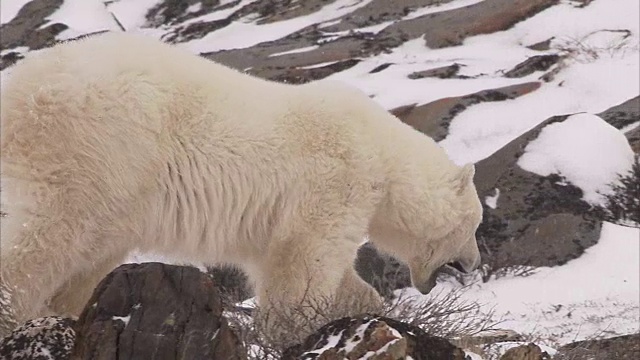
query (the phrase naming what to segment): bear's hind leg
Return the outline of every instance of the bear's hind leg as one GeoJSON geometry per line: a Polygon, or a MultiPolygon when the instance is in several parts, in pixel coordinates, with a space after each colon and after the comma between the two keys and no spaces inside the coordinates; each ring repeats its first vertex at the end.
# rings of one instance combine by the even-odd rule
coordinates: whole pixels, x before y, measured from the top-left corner
{"type": "Polygon", "coordinates": [[[114,255],[98,262],[89,269],[75,274],[72,278],[60,287],[48,302],[48,310],[52,313],[42,313],[41,316],[56,314],[58,315],[78,317],[87,304],[99,282],[118,266],[124,262],[126,257],[126,252],[122,253],[116,252],[114,255]]]}

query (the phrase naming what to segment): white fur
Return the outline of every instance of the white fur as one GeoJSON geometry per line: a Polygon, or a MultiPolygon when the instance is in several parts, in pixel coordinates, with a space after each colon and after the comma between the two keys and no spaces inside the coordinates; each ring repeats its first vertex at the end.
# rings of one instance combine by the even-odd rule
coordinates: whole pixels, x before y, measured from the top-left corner
{"type": "Polygon", "coordinates": [[[26,320],[47,311],[77,313],[98,281],[133,249],[168,253],[211,264],[223,262],[242,265],[255,284],[261,306],[287,307],[306,298],[332,297],[349,308],[356,302],[374,303],[380,300],[374,290],[355,275],[352,265],[358,246],[367,234],[376,245],[410,263],[414,285],[428,293],[435,268],[456,259],[471,270],[480,260],[474,236],[482,212],[472,180],[473,166],[456,167],[434,141],[397,120],[359,91],[336,83],[320,82],[297,86],[269,82],[245,75],[152,39],[121,33],[110,33],[56,46],[27,57],[12,69],[11,77],[2,90],[2,121],[1,158],[5,209],[10,215],[2,223],[2,286],[10,295],[11,309],[0,313],[0,324],[26,320]]]}

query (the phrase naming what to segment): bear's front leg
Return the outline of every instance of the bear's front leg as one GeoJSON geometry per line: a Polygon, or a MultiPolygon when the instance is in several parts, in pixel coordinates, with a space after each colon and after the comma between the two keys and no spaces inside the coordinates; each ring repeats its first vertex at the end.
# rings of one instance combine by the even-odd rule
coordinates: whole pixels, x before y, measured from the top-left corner
{"type": "MultiPolygon", "coordinates": [[[[320,241],[310,241],[311,237],[304,237],[294,240],[271,244],[260,274],[261,280],[256,282],[259,309],[256,321],[269,341],[283,345],[290,345],[301,341],[312,332],[331,320],[344,315],[345,311],[342,304],[338,304],[338,289],[343,281],[344,274],[353,262],[356,254],[357,242],[351,246],[351,242],[342,241],[342,246],[336,246],[339,242],[324,239],[320,241]]],[[[353,284],[350,278],[347,283],[353,284]]]]}
{"type": "Polygon", "coordinates": [[[357,273],[353,266],[349,266],[346,270],[337,291],[336,298],[336,308],[344,310],[344,316],[365,313],[379,313],[383,310],[384,300],[382,296],[378,293],[376,289],[361,278],[357,273]]]}

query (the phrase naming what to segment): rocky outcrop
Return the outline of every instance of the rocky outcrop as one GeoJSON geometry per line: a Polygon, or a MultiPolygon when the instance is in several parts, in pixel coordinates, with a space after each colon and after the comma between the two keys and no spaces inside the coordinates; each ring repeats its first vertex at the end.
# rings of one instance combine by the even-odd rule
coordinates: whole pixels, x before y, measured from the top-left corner
{"type": "Polygon", "coordinates": [[[286,350],[282,358],[284,360],[322,359],[327,360],[362,359],[366,353],[367,359],[376,360],[397,360],[411,358],[415,360],[465,360],[465,352],[445,339],[429,335],[419,328],[389,318],[367,315],[338,319],[326,325],[310,336],[302,344],[294,346],[286,350]]]}
{"type": "Polygon", "coordinates": [[[167,265],[156,263],[122,265],[107,276],[98,286],[76,323],[77,342],[73,352],[74,359],[155,359],[159,360],[190,359],[246,359],[241,343],[222,315],[222,302],[218,291],[209,277],[195,268],[167,265]]]}
{"type": "Polygon", "coordinates": [[[28,321],[14,330],[11,334],[0,340],[0,359],[5,360],[66,360],[70,358],[71,352],[75,342],[75,332],[73,328],[74,323],[73,319],[54,316],[35,319],[28,321]]]}

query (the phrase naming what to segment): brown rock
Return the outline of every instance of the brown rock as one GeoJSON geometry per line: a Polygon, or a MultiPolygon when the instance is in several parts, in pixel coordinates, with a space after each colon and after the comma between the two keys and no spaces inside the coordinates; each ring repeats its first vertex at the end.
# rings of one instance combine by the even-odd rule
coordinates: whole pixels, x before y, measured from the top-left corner
{"type": "Polygon", "coordinates": [[[73,359],[155,359],[159,360],[190,359],[245,359],[240,342],[222,315],[222,304],[218,291],[209,277],[195,268],[167,265],[156,263],[126,264],[114,270],[100,283],[80,316],[76,326],[77,339],[73,354],[73,359]]]}
{"type": "Polygon", "coordinates": [[[303,344],[294,346],[286,350],[283,355],[282,360],[310,359],[341,360],[345,359],[354,360],[359,359],[366,354],[370,359],[383,360],[394,360],[405,359],[409,356],[415,360],[465,360],[465,353],[445,339],[429,335],[419,328],[389,318],[364,314],[359,316],[343,318],[329,323],[307,338],[303,344]]]}
{"type": "Polygon", "coordinates": [[[500,360],[549,360],[550,358],[548,353],[542,351],[538,345],[531,343],[515,347],[508,350],[500,357],[500,360]]]}

